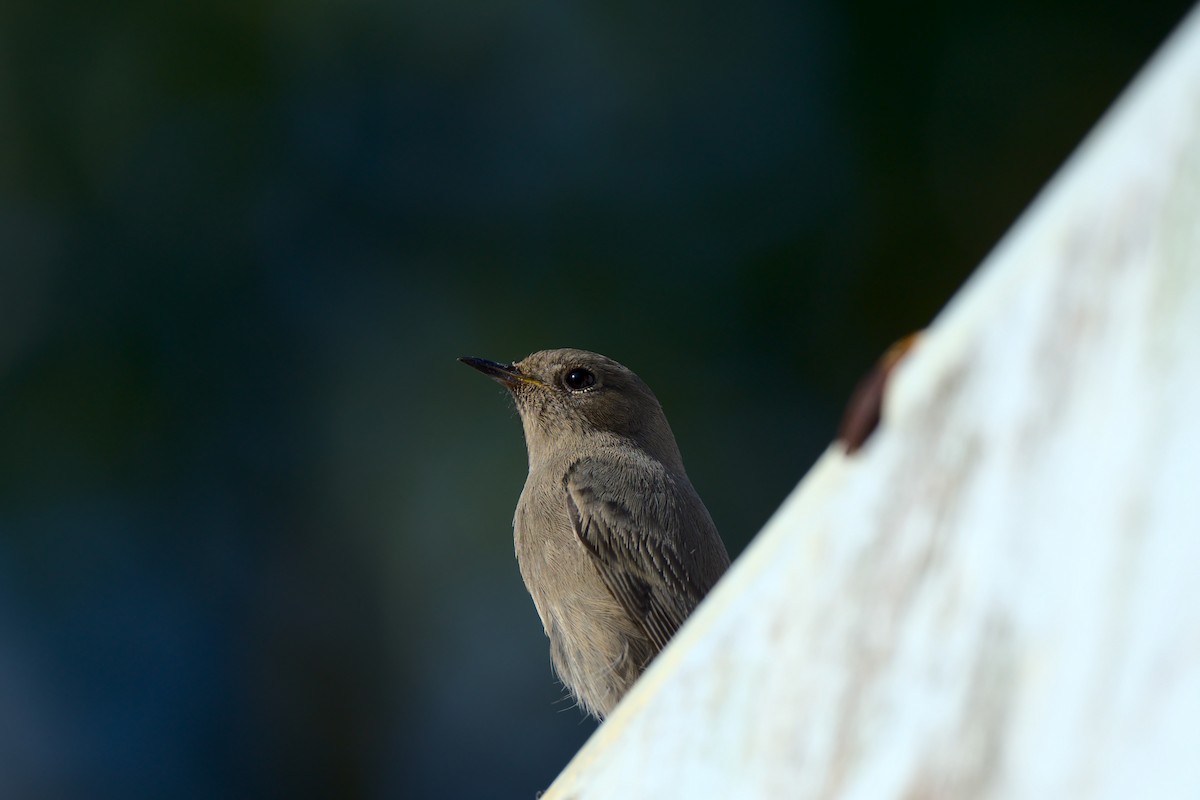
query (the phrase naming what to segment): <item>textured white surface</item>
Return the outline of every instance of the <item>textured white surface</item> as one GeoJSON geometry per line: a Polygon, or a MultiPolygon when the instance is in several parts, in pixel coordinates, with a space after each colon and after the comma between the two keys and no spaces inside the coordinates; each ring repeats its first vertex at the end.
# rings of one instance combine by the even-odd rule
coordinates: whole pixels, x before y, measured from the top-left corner
{"type": "Polygon", "coordinates": [[[613,798],[1200,798],[1200,14],[1193,13],[931,329],[893,381],[882,428],[856,458],[828,452],[623,703],[551,787],[546,800],[613,798]]]}

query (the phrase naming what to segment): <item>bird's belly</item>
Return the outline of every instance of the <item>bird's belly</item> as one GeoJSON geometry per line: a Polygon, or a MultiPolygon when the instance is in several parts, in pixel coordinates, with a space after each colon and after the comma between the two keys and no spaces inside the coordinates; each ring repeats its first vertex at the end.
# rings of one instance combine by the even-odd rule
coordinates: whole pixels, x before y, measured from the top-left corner
{"type": "Polygon", "coordinates": [[[653,646],[605,586],[590,554],[571,528],[565,509],[543,508],[521,502],[514,526],[516,550],[520,570],[549,638],[552,662],[560,679],[587,710],[606,716],[643,670],[654,654],[653,646]],[[536,536],[528,535],[529,531],[550,532],[536,536]]]}

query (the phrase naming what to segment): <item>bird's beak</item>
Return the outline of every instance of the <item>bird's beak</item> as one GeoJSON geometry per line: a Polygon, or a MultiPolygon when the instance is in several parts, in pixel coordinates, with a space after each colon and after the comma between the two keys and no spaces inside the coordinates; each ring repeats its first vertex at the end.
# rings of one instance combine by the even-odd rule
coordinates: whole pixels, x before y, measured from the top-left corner
{"type": "Polygon", "coordinates": [[[485,359],[473,357],[459,357],[459,361],[508,386],[514,387],[523,384],[538,386],[544,386],[544,383],[530,376],[522,374],[514,364],[505,365],[485,359]]]}

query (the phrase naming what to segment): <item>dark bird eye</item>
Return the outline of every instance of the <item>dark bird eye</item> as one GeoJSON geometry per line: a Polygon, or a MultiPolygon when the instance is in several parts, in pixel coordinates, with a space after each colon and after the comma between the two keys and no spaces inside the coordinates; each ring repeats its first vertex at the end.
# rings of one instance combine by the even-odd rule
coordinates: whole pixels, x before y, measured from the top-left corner
{"type": "Polygon", "coordinates": [[[594,385],[596,381],[593,373],[585,368],[577,367],[567,372],[563,378],[563,382],[566,388],[572,391],[580,391],[588,388],[594,385]]]}

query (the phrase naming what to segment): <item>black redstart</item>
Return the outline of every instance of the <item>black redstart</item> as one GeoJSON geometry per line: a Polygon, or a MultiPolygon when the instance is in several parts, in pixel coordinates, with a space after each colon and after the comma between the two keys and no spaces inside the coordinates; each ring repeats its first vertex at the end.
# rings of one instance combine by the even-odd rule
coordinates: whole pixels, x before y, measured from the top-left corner
{"type": "Polygon", "coordinates": [[[580,349],[542,350],[508,366],[479,358],[461,358],[464,363],[503,383],[513,397],[523,423],[530,470],[514,516],[515,547],[520,571],[541,617],[557,675],[587,712],[604,719],[727,568],[730,559],[709,514],[689,481],[669,424],[655,395],[632,371],[609,358],[580,349]]]}

